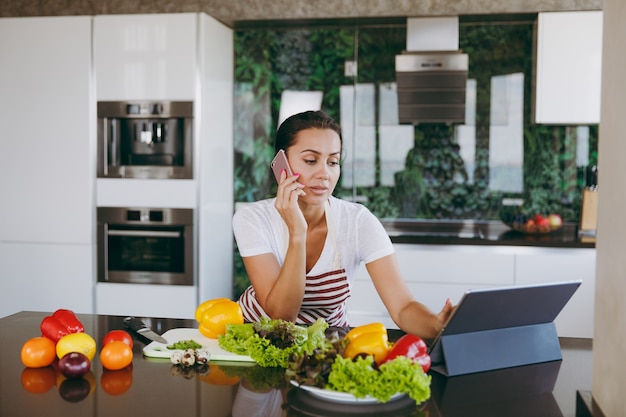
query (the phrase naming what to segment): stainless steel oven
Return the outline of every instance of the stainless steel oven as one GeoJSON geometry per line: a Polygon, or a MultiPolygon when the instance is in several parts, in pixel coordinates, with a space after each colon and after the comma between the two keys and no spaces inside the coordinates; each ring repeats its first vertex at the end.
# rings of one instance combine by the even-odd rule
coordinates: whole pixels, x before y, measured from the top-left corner
{"type": "Polygon", "coordinates": [[[194,209],[168,208],[139,208],[97,207],[97,236],[98,282],[180,285],[194,285],[194,209]]]}
{"type": "Polygon", "coordinates": [[[97,109],[98,119],[98,177],[111,178],[174,179],[193,179],[192,155],[193,102],[161,101],[108,101],[98,103],[97,109]]]}

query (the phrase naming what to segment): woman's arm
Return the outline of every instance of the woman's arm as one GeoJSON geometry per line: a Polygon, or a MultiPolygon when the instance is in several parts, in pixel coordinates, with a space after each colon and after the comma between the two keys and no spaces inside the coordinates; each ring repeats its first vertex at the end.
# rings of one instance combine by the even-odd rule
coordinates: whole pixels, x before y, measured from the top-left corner
{"type": "Polygon", "coordinates": [[[401,275],[395,254],[390,254],[365,265],[376,289],[393,320],[402,330],[425,339],[431,339],[436,336],[451,313],[453,308],[448,300],[442,309],[438,314],[434,314],[424,305],[415,300],[405,283],[401,275]]]}
{"type": "Polygon", "coordinates": [[[297,182],[298,175],[287,178],[286,173],[282,172],[275,202],[275,206],[287,226],[289,235],[288,247],[282,268],[273,254],[264,254],[243,258],[247,273],[254,288],[259,302],[265,311],[271,318],[295,321],[300,310],[305,290],[306,276],[306,251],[307,223],[298,205],[298,197],[303,194],[302,185],[297,182]]]}
{"type": "Polygon", "coordinates": [[[243,258],[245,267],[259,302],[265,311],[271,318],[295,321],[301,306],[304,294],[305,284],[305,268],[306,254],[305,243],[290,242],[282,269],[273,254],[264,254],[243,258]]]}

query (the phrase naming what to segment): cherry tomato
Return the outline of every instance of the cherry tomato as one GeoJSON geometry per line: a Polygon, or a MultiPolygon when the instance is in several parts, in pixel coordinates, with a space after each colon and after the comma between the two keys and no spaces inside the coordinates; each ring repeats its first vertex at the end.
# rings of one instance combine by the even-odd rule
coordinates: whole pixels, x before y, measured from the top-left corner
{"type": "Polygon", "coordinates": [[[110,330],[105,336],[102,342],[102,347],[113,341],[120,341],[128,344],[132,349],[133,345],[133,340],[129,333],[123,330],[110,330]]]}
{"type": "Polygon", "coordinates": [[[131,347],[125,343],[120,341],[113,341],[103,346],[100,355],[100,360],[104,368],[111,370],[120,370],[132,363],[133,355],[131,347]]]}
{"type": "Polygon", "coordinates": [[[100,385],[105,392],[110,395],[119,395],[124,393],[131,387],[133,380],[132,367],[128,366],[122,369],[113,371],[109,370],[104,370],[101,376],[100,385]]]}
{"type": "Polygon", "coordinates": [[[47,367],[35,368],[31,368],[27,367],[23,369],[21,376],[21,382],[24,389],[29,392],[34,393],[44,393],[50,390],[56,383],[56,372],[52,366],[45,366],[47,367]]]}
{"type": "Polygon", "coordinates": [[[25,342],[21,350],[21,360],[24,365],[31,368],[37,368],[50,366],[56,357],[55,343],[46,337],[34,337],[25,342]]]}

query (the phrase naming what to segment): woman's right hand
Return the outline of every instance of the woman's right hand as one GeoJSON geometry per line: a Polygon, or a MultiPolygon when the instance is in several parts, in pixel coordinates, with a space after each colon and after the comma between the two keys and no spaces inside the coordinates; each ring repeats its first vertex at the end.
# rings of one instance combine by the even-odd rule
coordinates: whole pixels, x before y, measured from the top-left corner
{"type": "Polygon", "coordinates": [[[307,228],[307,224],[303,214],[298,204],[298,198],[305,195],[304,189],[304,184],[297,182],[299,176],[297,173],[292,176],[288,177],[287,173],[284,169],[281,174],[275,202],[275,206],[281,216],[285,222],[291,234],[306,233],[307,228]]]}
{"type": "Polygon", "coordinates": [[[452,304],[449,298],[445,302],[444,306],[441,311],[437,314],[437,318],[440,324],[441,324],[441,328],[438,330],[440,331],[448,320],[455,308],[452,304]]]}

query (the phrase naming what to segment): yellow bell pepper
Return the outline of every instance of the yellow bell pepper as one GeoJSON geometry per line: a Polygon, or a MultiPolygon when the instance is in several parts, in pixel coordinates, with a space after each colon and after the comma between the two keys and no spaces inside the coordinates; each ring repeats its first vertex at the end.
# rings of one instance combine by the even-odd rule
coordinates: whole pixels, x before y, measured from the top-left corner
{"type": "Polygon", "coordinates": [[[228,298],[221,297],[223,298],[218,298],[207,300],[200,304],[197,308],[195,312],[195,317],[196,321],[201,322],[203,316],[205,312],[215,304],[219,302],[226,301],[232,301],[228,298]]]}
{"type": "Polygon", "coordinates": [[[219,335],[225,334],[227,324],[242,324],[244,320],[242,311],[239,304],[227,298],[218,298],[203,302],[196,310],[195,317],[199,324],[198,328],[201,334],[209,338],[217,339],[219,335]]]}
{"type": "Polygon", "coordinates": [[[376,322],[360,326],[354,328],[347,333],[345,337],[349,341],[344,351],[343,357],[352,359],[359,354],[363,353],[374,357],[375,362],[380,363],[385,359],[390,349],[386,327],[381,323],[376,322]]]}

